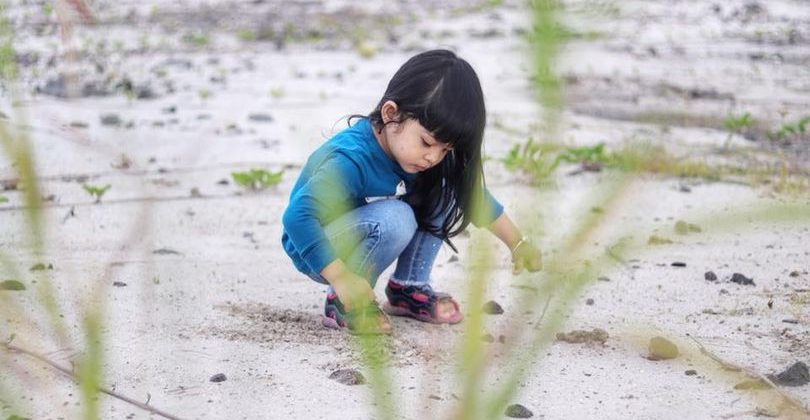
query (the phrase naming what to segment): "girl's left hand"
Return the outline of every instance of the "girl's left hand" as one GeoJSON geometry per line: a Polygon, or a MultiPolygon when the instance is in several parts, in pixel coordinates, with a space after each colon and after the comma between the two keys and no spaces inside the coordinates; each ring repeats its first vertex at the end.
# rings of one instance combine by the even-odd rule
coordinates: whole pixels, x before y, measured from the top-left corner
{"type": "Polygon", "coordinates": [[[533,244],[529,241],[524,239],[518,244],[512,252],[513,274],[518,275],[525,269],[532,273],[542,269],[542,259],[540,250],[533,244]]]}

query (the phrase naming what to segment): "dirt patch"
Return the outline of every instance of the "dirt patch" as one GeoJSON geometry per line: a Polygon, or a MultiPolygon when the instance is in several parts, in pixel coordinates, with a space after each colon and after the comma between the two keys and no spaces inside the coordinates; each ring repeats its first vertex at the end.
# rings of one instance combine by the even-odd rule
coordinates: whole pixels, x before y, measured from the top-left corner
{"type": "Polygon", "coordinates": [[[585,330],[576,330],[565,333],[566,332],[557,333],[556,337],[557,341],[561,341],[573,344],[595,344],[604,345],[604,344],[610,336],[606,331],[599,328],[595,328],[589,331],[585,330]]]}
{"type": "MultiPolygon", "coordinates": [[[[333,349],[338,361],[320,367],[326,370],[334,370],[359,361],[360,353],[355,351],[356,347],[351,335],[346,332],[325,328],[321,323],[321,316],[316,312],[277,308],[263,303],[222,304],[215,308],[228,312],[231,318],[227,326],[217,326],[205,328],[203,334],[232,341],[244,341],[260,343],[271,347],[286,344],[298,344],[323,346],[333,349]]],[[[395,366],[411,365],[415,363],[446,362],[452,360],[452,339],[447,335],[454,335],[454,331],[446,327],[429,325],[416,321],[393,319],[395,329],[393,335],[382,339],[384,349],[379,350],[380,355],[387,354],[389,362],[395,366]]]]}

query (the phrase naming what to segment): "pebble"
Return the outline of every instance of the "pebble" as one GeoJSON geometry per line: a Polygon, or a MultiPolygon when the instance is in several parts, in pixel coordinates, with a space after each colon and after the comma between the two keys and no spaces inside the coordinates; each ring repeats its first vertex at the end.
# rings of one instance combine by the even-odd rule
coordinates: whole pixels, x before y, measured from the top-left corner
{"type": "Polygon", "coordinates": [[[590,298],[589,297],[586,301],[586,305],[589,305],[590,306],[594,305],[594,299],[590,298]]]}
{"type": "Polygon", "coordinates": [[[658,336],[651,338],[648,346],[649,356],[649,360],[667,360],[676,358],[679,354],[678,347],[673,343],[665,338],[658,336]]]}
{"type": "Polygon", "coordinates": [[[103,126],[121,126],[123,122],[119,115],[115,114],[105,114],[100,117],[100,121],[103,126]]]}
{"type": "Polygon", "coordinates": [[[685,373],[686,376],[693,376],[697,375],[697,371],[695,370],[689,369],[691,370],[686,370],[685,373]]]}
{"type": "Polygon", "coordinates": [[[746,285],[755,286],[755,283],[752,278],[749,278],[744,275],[740,273],[734,273],[730,281],[741,285],[746,285]]]}
{"type": "Polygon", "coordinates": [[[806,384],[810,383],[810,372],[807,365],[803,362],[798,361],[793,364],[782,372],[774,376],[772,380],[780,385],[793,387],[806,385],[806,384]]]}
{"type": "Polygon", "coordinates": [[[227,378],[225,374],[223,373],[219,373],[210,377],[210,381],[216,383],[222,382],[227,380],[227,378]]]}
{"type": "Polygon", "coordinates": [[[492,300],[490,300],[484,304],[482,309],[484,313],[495,315],[503,314],[504,312],[503,308],[496,302],[492,300]]]}
{"type": "Polygon", "coordinates": [[[505,416],[512,418],[529,418],[533,417],[532,411],[520,404],[514,404],[507,407],[505,411],[505,416]]]}
{"type": "Polygon", "coordinates": [[[676,267],[686,267],[687,265],[687,264],[683,262],[679,262],[677,261],[672,263],[671,262],[671,266],[676,267]]]}
{"type": "Polygon", "coordinates": [[[717,281],[718,278],[716,274],[712,271],[706,271],[704,275],[705,280],[710,281],[717,281]]]}
{"type": "Polygon", "coordinates": [[[249,121],[260,122],[273,122],[274,118],[270,115],[265,113],[253,113],[248,116],[249,121]]]}
{"type": "Polygon", "coordinates": [[[338,382],[342,384],[350,386],[364,384],[366,383],[364,376],[358,371],[354,369],[338,369],[330,374],[328,378],[338,382]]]}

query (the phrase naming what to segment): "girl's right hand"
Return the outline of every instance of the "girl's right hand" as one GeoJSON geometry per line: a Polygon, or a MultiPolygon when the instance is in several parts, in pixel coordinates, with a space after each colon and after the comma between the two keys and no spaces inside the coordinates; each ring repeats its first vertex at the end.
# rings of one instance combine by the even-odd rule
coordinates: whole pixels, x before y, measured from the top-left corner
{"type": "Polygon", "coordinates": [[[375,295],[367,280],[347,270],[343,275],[333,281],[331,284],[343,305],[349,311],[366,306],[370,303],[375,301],[375,295]]]}
{"type": "Polygon", "coordinates": [[[320,273],[330,284],[347,310],[363,307],[370,303],[375,301],[375,295],[367,280],[349,270],[341,260],[337,259],[325,267],[320,273]]]}

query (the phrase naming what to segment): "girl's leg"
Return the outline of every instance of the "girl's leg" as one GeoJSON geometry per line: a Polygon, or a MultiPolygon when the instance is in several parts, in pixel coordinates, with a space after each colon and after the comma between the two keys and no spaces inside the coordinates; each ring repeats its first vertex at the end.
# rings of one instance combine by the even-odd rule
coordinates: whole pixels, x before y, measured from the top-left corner
{"type": "MultiPolygon", "coordinates": [[[[367,279],[373,289],[380,273],[388,267],[403,251],[413,237],[417,227],[412,208],[408,204],[398,200],[380,200],[355,209],[332,222],[325,228],[325,234],[335,248],[338,255],[351,271],[367,279]]],[[[322,283],[328,283],[317,273],[311,273],[310,277],[322,283]]]]}
{"type": "Polygon", "coordinates": [[[424,230],[417,230],[411,241],[405,249],[399,256],[397,263],[396,269],[391,279],[396,282],[402,285],[409,286],[413,285],[417,286],[429,284],[431,279],[431,272],[435,259],[442,244],[442,240],[424,230]]]}

